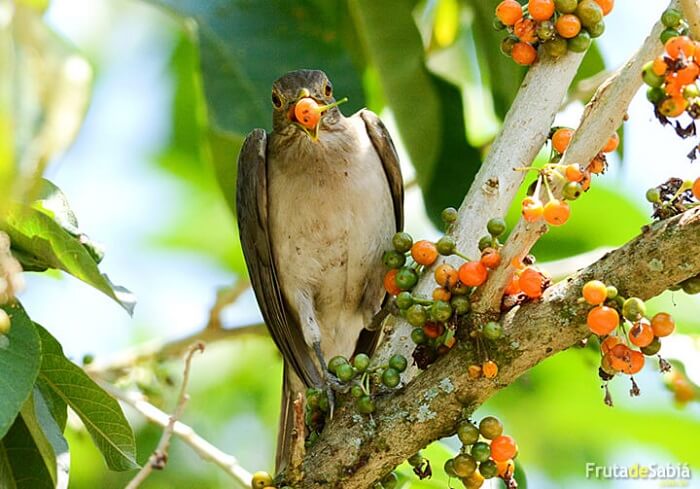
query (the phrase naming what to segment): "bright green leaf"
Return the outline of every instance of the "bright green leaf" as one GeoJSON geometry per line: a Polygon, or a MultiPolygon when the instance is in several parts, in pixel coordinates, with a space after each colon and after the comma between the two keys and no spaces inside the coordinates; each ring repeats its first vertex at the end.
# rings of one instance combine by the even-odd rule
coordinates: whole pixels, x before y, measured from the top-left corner
{"type": "Polygon", "coordinates": [[[43,355],[39,378],[52,390],[67,403],[80,418],[95,444],[102,454],[109,468],[118,471],[129,470],[137,467],[134,435],[117,401],[102,389],[79,367],[68,360],[64,355],[60,344],[41,325],[36,325],[42,343],[43,355]]]}
{"type": "Polygon", "coordinates": [[[0,226],[11,238],[13,251],[26,268],[27,263],[24,259],[31,258],[31,263],[62,270],[93,286],[115,300],[131,314],[135,304],[135,296],[125,288],[113,285],[106,275],[101,274],[95,260],[79,239],[69,233],[45,213],[32,208],[15,206],[10,211],[0,226]]]}
{"type": "Polygon", "coordinates": [[[0,306],[11,317],[11,328],[8,335],[0,335],[0,399],[0,438],[5,435],[31,392],[38,374],[41,357],[41,344],[37,333],[33,324],[19,304],[15,304],[0,306]]]}

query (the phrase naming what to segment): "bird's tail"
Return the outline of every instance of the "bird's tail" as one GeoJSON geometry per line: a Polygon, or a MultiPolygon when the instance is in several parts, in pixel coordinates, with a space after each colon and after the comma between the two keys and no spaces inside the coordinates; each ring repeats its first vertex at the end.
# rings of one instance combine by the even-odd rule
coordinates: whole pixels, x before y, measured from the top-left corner
{"type": "Polygon", "coordinates": [[[277,442],[276,461],[276,472],[278,473],[289,465],[292,458],[298,450],[296,448],[300,442],[304,444],[303,422],[303,405],[295,406],[295,402],[300,394],[305,391],[304,385],[285,361],[283,378],[281,410],[277,442]],[[302,416],[301,420],[296,419],[298,416],[302,416]],[[299,427],[303,432],[299,433],[299,427]]]}

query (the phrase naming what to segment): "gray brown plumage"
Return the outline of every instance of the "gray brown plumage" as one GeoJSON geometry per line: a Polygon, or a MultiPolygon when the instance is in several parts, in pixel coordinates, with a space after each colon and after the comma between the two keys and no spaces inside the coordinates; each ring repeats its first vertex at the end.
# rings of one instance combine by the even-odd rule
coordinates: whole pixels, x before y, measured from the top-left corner
{"type": "Polygon", "coordinates": [[[380,331],[362,332],[380,307],[384,298],[382,252],[390,247],[391,236],[402,227],[403,187],[398,158],[389,134],[379,118],[370,111],[362,110],[346,119],[336,106],[324,112],[315,130],[309,130],[295,120],[293,107],[300,98],[310,96],[322,105],[334,102],[330,82],[322,71],[300,70],[286,74],[273,84],[273,131],[269,134],[258,128],[248,135],[240,153],[238,165],[237,210],[241,241],[252,285],[265,322],[285,361],[283,408],[277,456],[279,469],[287,461],[292,425],[291,401],[294,394],[310,386],[323,387],[325,375],[323,361],[337,355],[349,357],[355,352],[361,333],[365,352],[371,354],[380,331]]]}

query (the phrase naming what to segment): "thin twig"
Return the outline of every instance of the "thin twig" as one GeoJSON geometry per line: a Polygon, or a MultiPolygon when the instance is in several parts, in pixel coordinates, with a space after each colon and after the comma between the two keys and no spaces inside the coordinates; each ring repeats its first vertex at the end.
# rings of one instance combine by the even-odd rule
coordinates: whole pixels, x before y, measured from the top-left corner
{"type": "Polygon", "coordinates": [[[151,474],[153,470],[162,470],[168,462],[168,453],[170,442],[174,432],[175,424],[178,420],[183,415],[185,407],[189,399],[187,392],[192,359],[195,352],[204,352],[204,343],[198,342],[190,346],[186,355],[182,381],[177,403],[172,415],[170,417],[159,442],[155,450],[147,462],[130,482],[125,489],[136,489],[151,474]]]}
{"type": "MultiPolygon", "coordinates": [[[[233,456],[222,451],[200,436],[189,426],[177,420],[173,426],[172,432],[193,449],[201,459],[215,464],[222,469],[242,487],[249,488],[252,480],[252,474],[241,466],[238,460],[233,456]]],[[[136,391],[124,392],[113,385],[95,377],[96,382],[113,397],[130,406],[151,422],[165,428],[170,424],[171,417],[146,400],[144,395],[136,391]]]]}

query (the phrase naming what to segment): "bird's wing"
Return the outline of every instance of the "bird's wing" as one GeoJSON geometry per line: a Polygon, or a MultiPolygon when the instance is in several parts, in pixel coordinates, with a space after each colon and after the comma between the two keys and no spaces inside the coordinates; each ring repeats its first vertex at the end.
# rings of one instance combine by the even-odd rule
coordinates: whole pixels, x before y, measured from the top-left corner
{"type": "Polygon", "coordinates": [[[243,251],[252,286],[262,314],[273,339],[286,361],[307,386],[317,386],[322,384],[322,377],[313,360],[299,324],[289,310],[281,291],[275,268],[268,227],[267,152],[267,135],[263,129],[255,129],[247,136],[240,153],[238,163],[237,194],[237,211],[239,231],[243,251]]]}
{"type": "Polygon", "coordinates": [[[404,194],[403,181],[399,163],[399,159],[394,145],[390,135],[379,117],[371,111],[365,109],[359,113],[364,121],[368,134],[382,162],[389,184],[393,202],[397,231],[403,230],[403,206],[404,194]]]}

